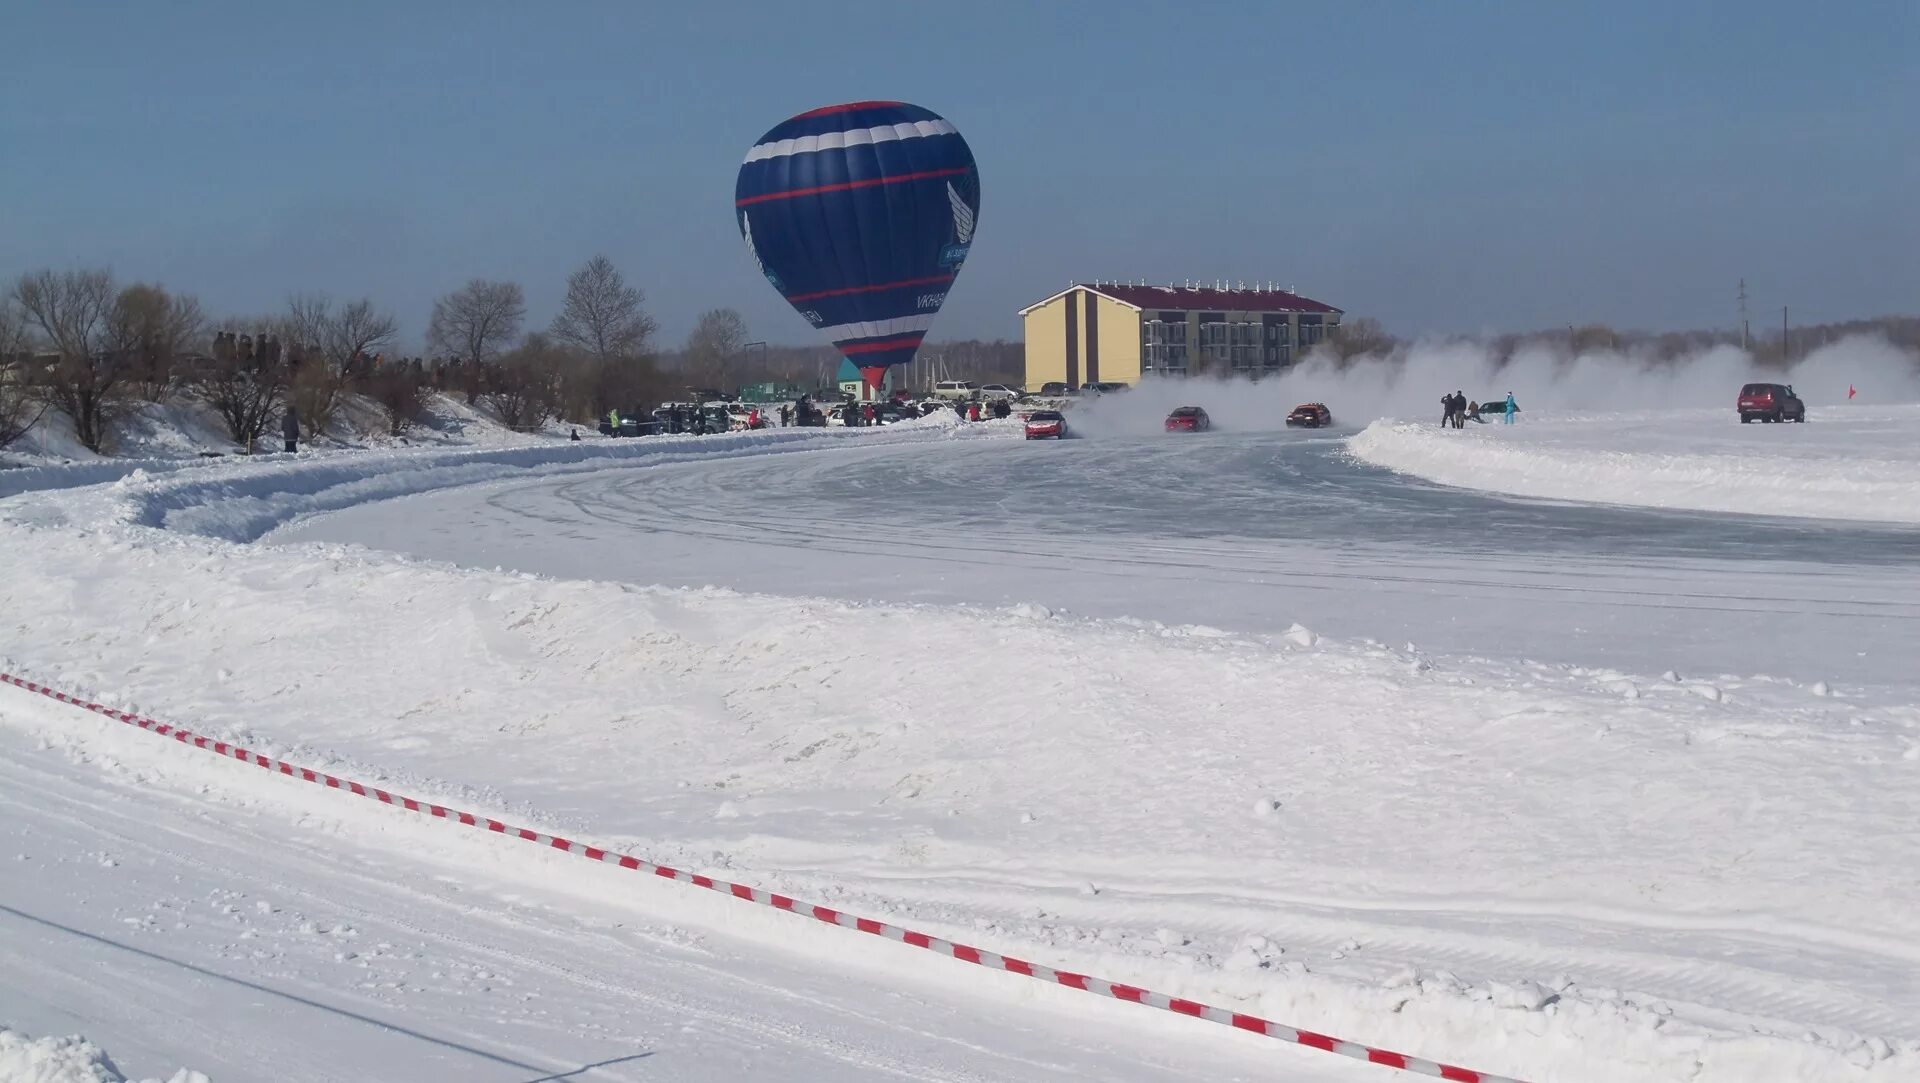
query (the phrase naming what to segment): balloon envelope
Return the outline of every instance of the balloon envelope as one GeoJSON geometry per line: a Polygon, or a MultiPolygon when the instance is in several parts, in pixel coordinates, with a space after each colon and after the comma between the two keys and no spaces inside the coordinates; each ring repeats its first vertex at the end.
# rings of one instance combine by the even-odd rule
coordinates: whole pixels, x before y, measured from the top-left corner
{"type": "Polygon", "coordinates": [[[797,115],[767,132],[748,153],[736,182],[736,213],[743,240],[769,282],[878,387],[886,367],[911,361],[968,254],[980,203],[979,175],[970,149],[953,125],[927,109],[901,102],[869,101],[825,107],[797,115]]]}

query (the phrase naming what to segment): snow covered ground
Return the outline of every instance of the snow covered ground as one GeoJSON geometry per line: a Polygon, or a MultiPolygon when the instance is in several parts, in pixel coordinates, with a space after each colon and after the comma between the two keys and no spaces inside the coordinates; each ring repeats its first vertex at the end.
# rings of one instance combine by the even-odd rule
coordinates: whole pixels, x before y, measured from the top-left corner
{"type": "MultiPolygon", "coordinates": [[[[0,653],[6,665],[326,768],[944,934],[1351,1038],[1538,1080],[1898,1080],[1920,1075],[1920,836],[1920,677],[1912,671],[1920,590],[1903,533],[1648,512],[1568,509],[1452,493],[1340,460],[1338,445],[1304,436],[1026,446],[1002,427],[928,424],[876,432],[777,434],[475,452],[422,451],[215,466],[0,502],[0,653]],[[1754,567],[1814,577],[1756,591],[1754,567]],[[1308,514],[1275,513],[1288,492],[1308,514]]],[[[1083,1007],[769,915],[762,921],[663,889],[641,896],[528,856],[385,821],[156,740],[0,694],[0,771],[25,864],[50,867],[19,911],[214,971],[320,1002],[462,1047],[383,1036],[366,1056],[508,1057],[522,1077],[669,1047],[720,1077],[827,1075],[1380,1078],[1380,1071],[1101,1001],[1083,1007]],[[640,1026],[703,1003],[709,1030],[640,1026]],[[750,976],[786,993],[732,1000],[750,976]],[[643,1000],[665,972],[671,1003],[643,1000]],[[115,866],[47,855],[104,852],[115,866]]],[[[100,946],[92,984],[0,980],[0,1020],[32,1034],[79,1032],[147,1059],[136,1070],[251,1074],[143,1012],[179,980],[145,973],[146,1000],[112,993],[149,960],[100,946]]],[[[311,1010],[286,1008],[243,1024],[288,1050],[326,1039],[311,1010]]],[[[0,938],[50,972],[62,933],[0,911],[0,938]]],[[[644,1078],[646,1060],[595,1071],[644,1078]]]]}
{"type": "MultiPolygon", "coordinates": [[[[254,774],[110,722],[86,723],[10,691],[0,708],[0,809],[11,885],[0,903],[0,1019],[39,1038],[9,1062],[9,1038],[0,1033],[0,1079],[74,1083],[132,1075],[201,1083],[175,1067],[186,1063],[214,1080],[828,1079],[1080,1078],[1082,1069],[1133,1078],[1178,1079],[1198,1063],[1214,1078],[1257,1078],[1273,1052],[1243,1035],[1201,1042],[1175,1019],[1102,1025],[1104,1014],[1129,1008],[1055,998],[983,998],[898,961],[892,944],[841,944],[829,930],[789,929],[722,911],[718,930],[687,922],[693,893],[534,851],[516,855],[488,839],[254,774]]],[[[1302,1079],[1335,1081],[1368,1079],[1365,1067],[1304,1062],[1302,1079]]]]}
{"type": "Polygon", "coordinates": [[[1530,497],[1738,513],[1920,524],[1920,406],[1832,407],[1811,408],[1807,424],[1740,424],[1731,408],[1603,413],[1525,413],[1517,425],[1473,424],[1457,432],[1428,423],[1377,421],[1350,439],[1351,452],[1366,462],[1443,484],[1530,497]]]}

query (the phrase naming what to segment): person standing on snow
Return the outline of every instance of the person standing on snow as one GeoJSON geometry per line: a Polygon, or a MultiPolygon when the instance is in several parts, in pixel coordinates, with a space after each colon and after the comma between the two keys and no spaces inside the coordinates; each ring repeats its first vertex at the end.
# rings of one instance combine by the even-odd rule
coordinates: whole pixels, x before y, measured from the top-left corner
{"type": "Polygon", "coordinates": [[[1510,391],[1507,395],[1504,406],[1504,424],[1511,425],[1514,423],[1514,418],[1517,411],[1517,406],[1514,394],[1510,391]]]}
{"type": "Polygon", "coordinates": [[[980,407],[978,402],[974,401],[969,404],[967,411],[967,420],[971,422],[978,422],[980,419],[980,407]]]}
{"type": "Polygon", "coordinates": [[[300,432],[299,420],[295,407],[289,403],[285,410],[281,424],[285,452],[294,453],[297,449],[297,443],[300,432]]]}

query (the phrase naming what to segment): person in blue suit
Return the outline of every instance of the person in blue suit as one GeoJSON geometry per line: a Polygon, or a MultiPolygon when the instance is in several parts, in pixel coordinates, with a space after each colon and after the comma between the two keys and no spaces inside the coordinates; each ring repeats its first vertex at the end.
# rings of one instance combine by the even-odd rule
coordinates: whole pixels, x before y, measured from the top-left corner
{"type": "Polygon", "coordinates": [[[1517,406],[1514,394],[1510,391],[1506,398],[1504,406],[1504,424],[1510,425],[1514,423],[1515,415],[1517,411],[1517,406]]]}

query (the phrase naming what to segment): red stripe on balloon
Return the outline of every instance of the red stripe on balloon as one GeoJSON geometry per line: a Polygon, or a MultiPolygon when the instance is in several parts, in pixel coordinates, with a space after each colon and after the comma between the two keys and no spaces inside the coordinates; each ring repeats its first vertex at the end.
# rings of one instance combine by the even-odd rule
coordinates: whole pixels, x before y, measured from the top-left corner
{"type": "Polygon", "coordinates": [[[924,333],[900,338],[855,344],[840,347],[842,354],[849,355],[875,353],[906,348],[917,348],[923,339],[924,333]]]}
{"type": "Polygon", "coordinates": [[[873,108],[901,107],[904,103],[896,101],[869,100],[822,107],[798,115],[791,119],[798,120],[873,108]]]}
{"type": "Polygon", "coordinates": [[[880,284],[819,291],[786,297],[790,303],[797,304],[820,299],[863,293],[874,292],[903,288],[949,283],[956,277],[952,273],[880,284]]]}
{"type": "Polygon", "coordinates": [[[964,175],[969,172],[969,168],[962,167],[917,172],[769,193],[743,198],[736,201],[737,208],[771,201],[906,182],[964,175]]]}

